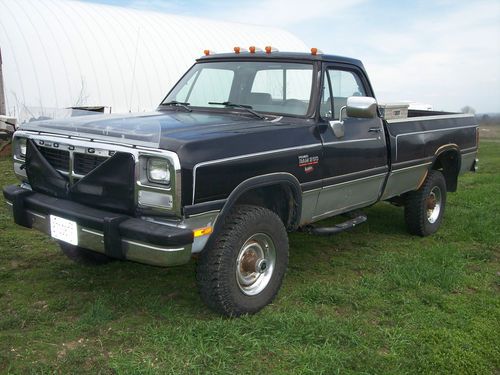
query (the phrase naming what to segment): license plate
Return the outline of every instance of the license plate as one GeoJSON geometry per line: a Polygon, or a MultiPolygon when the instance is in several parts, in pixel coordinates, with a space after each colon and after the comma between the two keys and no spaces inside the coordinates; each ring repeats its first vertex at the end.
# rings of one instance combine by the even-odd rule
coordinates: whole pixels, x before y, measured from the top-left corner
{"type": "Polygon", "coordinates": [[[50,222],[51,236],[55,239],[63,241],[76,246],[78,245],[78,241],[77,226],[76,222],[59,217],[58,216],[50,215],[50,222]]]}

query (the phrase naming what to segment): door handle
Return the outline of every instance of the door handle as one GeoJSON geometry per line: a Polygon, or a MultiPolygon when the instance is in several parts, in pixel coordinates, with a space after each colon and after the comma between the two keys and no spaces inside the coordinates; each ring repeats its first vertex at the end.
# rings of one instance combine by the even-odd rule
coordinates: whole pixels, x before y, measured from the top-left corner
{"type": "Polygon", "coordinates": [[[368,132],[376,133],[380,133],[381,131],[380,127],[372,127],[370,128],[369,128],[368,132]]]}

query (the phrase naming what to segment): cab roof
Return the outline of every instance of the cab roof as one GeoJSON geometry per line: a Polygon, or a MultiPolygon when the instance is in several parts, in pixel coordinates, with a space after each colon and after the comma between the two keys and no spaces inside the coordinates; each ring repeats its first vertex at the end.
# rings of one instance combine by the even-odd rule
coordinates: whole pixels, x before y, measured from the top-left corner
{"type": "Polygon", "coordinates": [[[263,51],[256,51],[255,53],[243,52],[237,53],[215,53],[200,57],[195,61],[200,62],[205,62],[210,61],[240,59],[273,60],[300,61],[315,61],[332,62],[345,63],[357,66],[363,69],[363,65],[361,61],[357,59],[346,57],[326,54],[318,53],[314,55],[310,53],[300,52],[275,52],[267,53],[263,51]]]}

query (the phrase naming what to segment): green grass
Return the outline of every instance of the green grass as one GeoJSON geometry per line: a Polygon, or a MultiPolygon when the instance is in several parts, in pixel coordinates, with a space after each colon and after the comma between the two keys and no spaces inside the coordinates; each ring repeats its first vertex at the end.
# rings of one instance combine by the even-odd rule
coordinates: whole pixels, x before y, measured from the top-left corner
{"type": "MultiPolygon", "coordinates": [[[[0,208],[0,373],[176,373],[281,374],[404,373],[498,374],[500,370],[500,157],[498,141],[485,141],[481,143],[479,173],[461,176],[458,193],[450,194],[443,227],[434,236],[423,238],[410,236],[405,231],[402,209],[383,203],[366,209],[370,221],[351,232],[331,237],[315,237],[300,233],[290,235],[290,267],[277,301],[257,315],[234,319],[222,318],[212,313],[201,302],[194,282],[194,262],[180,267],[161,269],[133,263],[119,262],[96,268],[83,267],[69,262],[47,236],[14,225],[5,207],[0,208]]],[[[8,158],[0,161],[0,186],[15,182],[8,158]]]]}

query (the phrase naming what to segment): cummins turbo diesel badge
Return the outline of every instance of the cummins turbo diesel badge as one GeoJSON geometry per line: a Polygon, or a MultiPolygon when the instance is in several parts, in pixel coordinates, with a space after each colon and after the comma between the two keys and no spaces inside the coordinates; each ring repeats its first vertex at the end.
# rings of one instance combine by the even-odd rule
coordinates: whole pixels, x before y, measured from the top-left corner
{"type": "Polygon", "coordinates": [[[304,167],[304,171],[307,173],[311,173],[314,169],[314,167],[313,166],[319,163],[319,156],[300,155],[302,156],[298,156],[298,166],[300,167],[304,167]]]}

